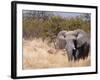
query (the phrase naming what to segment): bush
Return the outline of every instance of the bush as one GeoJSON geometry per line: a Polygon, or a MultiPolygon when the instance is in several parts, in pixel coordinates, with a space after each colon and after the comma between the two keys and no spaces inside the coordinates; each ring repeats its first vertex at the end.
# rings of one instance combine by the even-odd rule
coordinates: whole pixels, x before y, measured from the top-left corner
{"type": "Polygon", "coordinates": [[[52,16],[45,20],[41,18],[40,19],[38,18],[27,17],[23,17],[23,38],[27,39],[36,38],[42,38],[43,40],[45,39],[49,39],[51,42],[56,37],[59,31],[63,30],[70,31],[68,30],[83,29],[85,31],[89,33],[90,31],[90,22],[85,20],[81,17],[79,16],[80,17],[68,18],[63,18],[60,16],[53,16],[55,15],[52,16]]]}

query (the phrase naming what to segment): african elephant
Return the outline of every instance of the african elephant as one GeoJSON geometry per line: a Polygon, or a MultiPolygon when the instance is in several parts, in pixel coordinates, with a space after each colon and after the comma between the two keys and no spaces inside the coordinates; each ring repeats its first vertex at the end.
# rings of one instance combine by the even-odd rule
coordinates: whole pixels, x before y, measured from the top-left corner
{"type": "Polygon", "coordinates": [[[58,46],[55,48],[64,49],[67,51],[68,56],[68,60],[70,61],[74,59],[75,60],[76,60],[80,58],[86,58],[84,57],[88,55],[90,46],[89,39],[86,32],[80,29],[76,29],[78,30],[70,31],[64,31],[64,30],[59,32],[57,36],[56,46],[58,46]]]}

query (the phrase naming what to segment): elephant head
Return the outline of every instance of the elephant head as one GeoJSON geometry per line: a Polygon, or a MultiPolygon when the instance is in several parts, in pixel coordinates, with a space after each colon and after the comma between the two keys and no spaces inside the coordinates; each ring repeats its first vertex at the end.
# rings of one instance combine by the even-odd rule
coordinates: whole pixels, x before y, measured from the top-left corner
{"type": "Polygon", "coordinates": [[[76,49],[75,46],[76,37],[70,33],[73,33],[71,32],[67,31],[69,32],[65,31],[60,31],[57,36],[56,44],[56,48],[61,49],[65,49],[67,52],[68,56],[68,60],[72,60],[73,59],[73,55],[76,49]]]}
{"type": "MultiPolygon", "coordinates": [[[[71,31],[67,31],[69,32],[62,30],[64,31],[60,31],[57,36],[56,43],[56,48],[63,49],[65,48],[66,44],[68,44],[68,43],[72,45],[72,42],[76,40],[76,37],[70,33],[73,33],[71,31]]],[[[73,46],[75,45],[71,46],[74,48],[73,46]]]]}

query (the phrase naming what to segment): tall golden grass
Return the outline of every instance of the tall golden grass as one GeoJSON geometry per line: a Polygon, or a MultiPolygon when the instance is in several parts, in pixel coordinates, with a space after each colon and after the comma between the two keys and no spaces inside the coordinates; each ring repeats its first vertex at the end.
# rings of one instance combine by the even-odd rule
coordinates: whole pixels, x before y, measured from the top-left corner
{"type": "Polygon", "coordinates": [[[82,60],[84,59],[81,59],[77,61],[70,61],[69,63],[68,58],[68,57],[66,53],[66,51],[62,50],[56,50],[51,42],[51,44],[49,44],[47,40],[43,41],[41,40],[43,39],[34,39],[32,40],[23,40],[23,69],[37,69],[46,68],[50,68],[65,67],[78,67],[89,66],[91,65],[91,61],[90,57],[91,58],[89,55],[86,59],[82,60]]]}

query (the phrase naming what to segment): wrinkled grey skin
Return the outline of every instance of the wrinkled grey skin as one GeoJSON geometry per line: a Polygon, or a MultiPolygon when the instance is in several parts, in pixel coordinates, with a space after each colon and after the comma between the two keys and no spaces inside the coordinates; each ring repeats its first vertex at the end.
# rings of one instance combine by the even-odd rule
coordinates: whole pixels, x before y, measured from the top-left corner
{"type": "Polygon", "coordinates": [[[73,53],[77,50],[76,49],[74,42],[76,38],[74,37],[76,36],[68,35],[67,35],[65,39],[66,40],[66,44],[65,49],[66,50],[68,55],[68,59],[69,61],[74,59],[74,55],[72,55],[76,53],[73,53]]]}
{"type": "Polygon", "coordinates": [[[68,61],[73,60],[74,56],[73,57],[73,52],[75,49],[74,40],[76,40],[76,37],[70,33],[73,33],[70,31],[71,32],[64,31],[60,31],[57,36],[56,47],[56,48],[61,49],[65,49],[66,50],[68,55],[68,60],[70,60],[68,61]]]}
{"type": "Polygon", "coordinates": [[[85,54],[86,56],[89,51],[90,43],[89,44],[89,39],[87,35],[87,33],[80,29],[76,29],[78,30],[70,31],[64,31],[64,30],[59,32],[57,36],[56,44],[56,48],[61,49],[65,49],[67,52],[68,56],[68,60],[70,61],[74,59],[75,60],[76,60],[82,57],[85,58],[83,57],[85,54]]]}

